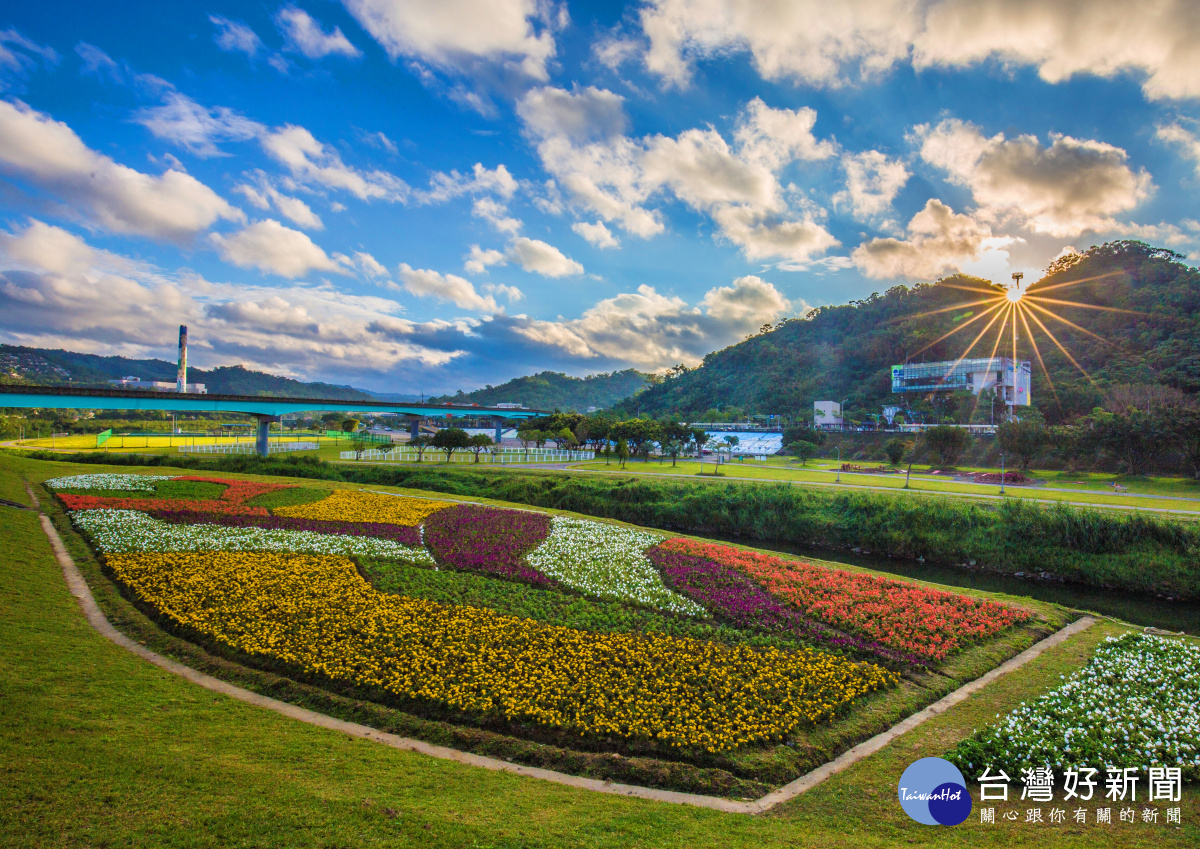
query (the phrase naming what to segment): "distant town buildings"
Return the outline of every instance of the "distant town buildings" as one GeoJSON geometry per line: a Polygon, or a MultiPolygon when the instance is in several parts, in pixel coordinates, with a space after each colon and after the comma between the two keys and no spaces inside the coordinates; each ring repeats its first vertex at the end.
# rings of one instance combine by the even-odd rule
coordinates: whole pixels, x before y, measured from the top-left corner
{"type": "MultiPolygon", "coordinates": [[[[108,381],[110,385],[125,389],[165,392],[178,392],[180,384],[175,381],[151,381],[143,380],[135,376],[127,376],[122,378],[108,381]]],[[[206,384],[191,383],[183,385],[187,388],[181,391],[191,394],[207,394],[206,384]]]]}

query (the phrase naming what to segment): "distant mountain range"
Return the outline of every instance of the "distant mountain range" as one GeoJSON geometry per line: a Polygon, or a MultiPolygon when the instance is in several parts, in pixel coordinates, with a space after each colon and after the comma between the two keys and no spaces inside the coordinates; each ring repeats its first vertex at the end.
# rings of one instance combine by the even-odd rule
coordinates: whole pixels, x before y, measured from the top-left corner
{"type": "MultiPolygon", "coordinates": [[[[650,386],[656,377],[632,370],[576,378],[551,371],[515,379],[496,387],[488,386],[475,392],[424,399],[428,402],[478,403],[484,407],[504,402],[521,404],[532,409],[556,409],[576,411],[607,407],[650,386]]],[[[107,381],[131,376],[148,381],[175,381],[177,364],[157,359],[134,359],[0,344],[0,381],[54,385],[105,385],[107,381]]],[[[345,385],[300,381],[235,366],[206,369],[189,367],[188,383],[205,383],[208,393],[341,400],[377,400],[405,403],[422,401],[421,395],[372,392],[345,385]]]]}
{"type": "MultiPolygon", "coordinates": [[[[130,376],[149,381],[175,381],[177,364],[157,359],[140,359],[79,353],[62,350],[0,345],[0,377],[8,382],[24,382],[48,385],[80,384],[85,385],[104,385],[107,381],[130,376]]],[[[304,382],[235,366],[210,369],[188,368],[188,383],[204,383],[209,393],[302,398],[326,398],[332,400],[363,400],[418,401],[419,396],[377,394],[347,386],[316,382],[304,382]]]]}
{"type": "Polygon", "coordinates": [[[493,406],[499,403],[514,403],[535,409],[586,412],[592,409],[603,409],[639,393],[661,378],[632,369],[622,371],[596,374],[581,378],[548,371],[514,379],[495,387],[489,385],[474,392],[430,398],[431,402],[477,403],[483,406],[493,406]]]}

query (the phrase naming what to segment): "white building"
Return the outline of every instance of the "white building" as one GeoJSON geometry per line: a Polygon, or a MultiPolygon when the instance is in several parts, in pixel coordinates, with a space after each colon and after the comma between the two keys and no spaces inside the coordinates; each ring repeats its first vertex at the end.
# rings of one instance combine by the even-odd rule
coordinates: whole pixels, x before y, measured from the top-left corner
{"type": "Polygon", "coordinates": [[[832,401],[816,401],[814,405],[814,423],[817,428],[840,428],[843,423],[841,403],[832,401]]]}

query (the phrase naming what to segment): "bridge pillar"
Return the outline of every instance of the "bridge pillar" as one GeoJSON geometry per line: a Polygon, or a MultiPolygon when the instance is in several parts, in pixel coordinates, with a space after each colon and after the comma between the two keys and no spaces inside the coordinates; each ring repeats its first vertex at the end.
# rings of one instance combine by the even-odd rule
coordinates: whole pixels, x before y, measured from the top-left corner
{"type": "Polygon", "coordinates": [[[410,419],[410,440],[417,439],[420,435],[420,420],[417,416],[410,419]]]}
{"type": "Polygon", "coordinates": [[[256,415],[257,423],[257,428],[255,446],[255,450],[258,455],[265,458],[269,456],[269,426],[271,422],[280,420],[280,417],[267,415],[256,415]]]}
{"type": "Polygon", "coordinates": [[[495,434],[494,432],[494,442],[498,444],[501,442],[504,421],[501,417],[497,416],[494,419],[495,434]]]}

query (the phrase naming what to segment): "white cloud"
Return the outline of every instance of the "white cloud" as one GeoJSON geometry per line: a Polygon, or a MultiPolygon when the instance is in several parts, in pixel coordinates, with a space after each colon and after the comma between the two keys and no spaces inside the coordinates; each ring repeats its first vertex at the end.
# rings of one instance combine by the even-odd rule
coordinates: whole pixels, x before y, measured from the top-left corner
{"type": "Polygon", "coordinates": [[[1117,226],[1112,216],[1131,209],[1148,197],[1153,188],[1149,173],[1131,170],[1125,150],[1103,142],[1053,134],[1049,148],[1031,134],[1008,139],[1001,133],[986,139],[977,126],[954,119],[945,119],[933,128],[923,124],[914,129],[914,137],[921,142],[920,155],[925,161],[948,172],[951,181],[969,188],[983,216],[1016,220],[1036,232],[1065,237],[1091,230],[1104,231],[1117,226]]]}
{"type": "Polygon", "coordinates": [[[510,199],[518,189],[518,184],[504,164],[500,164],[494,169],[489,170],[480,163],[475,163],[471,175],[464,175],[453,169],[450,173],[436,172],[431,179],[430,189],[417,195],[417,199],[424,202],[441,202],[467,194],[479,194],[488,193],[497,195],[505,199],[510,199]]]}
{"type": "Polygon", "coordinates": [[[1158,0],[1138,6],[1135,15],[1126,0],[846,0],[834,3],[816,0],[650,0],[639,13],[643,31],[651,43],[644,57],[647,68],[669,86],[683,86],[689,83],[696,61],[737,52],[748,52],[763,78],[829,87],[881,73],[910,58],[915,68],[972,66],[994,59],[1010,66],[1035,66],[1043,79],[1053,84],[1082,73],[1107,77],[1132,71],[1144,75],[1143,90],[1148,98],[1191,98],[1200,95],[1200,53],[1194,46],[1200,34],[1200,7],[1192,0],[1158,0]]]}
{"type": "Polygon", "coordinates": [[[630,38],[612,37],[596,41],[593,46],[593,56],[603,65],[611,70],[616,71],[624,64],[633,58],[641,49],[640,43],[630,38]]]}
{"type": "Polygon", "coordinates": [[[488,267],[494,265],[504,265],[507,261],[503,252],[493,249],[482,249],[477,243],[470,246],[469,253],[464,263],[465,270],[474,274],[480,274],[485,273],[488,267]]]}
{"type": "Polygon", "coordinates": [[[204,107],[179,92],[169,91],[163,105],[139,110],[134,116],[134,120],[146,127],[155,137],[183,146],[196,155],[207,157],[222,155],[215,143],[225,141],[245,141],[256,137],[266,129],[262,125],[225,107],[204,107]]]}
{"type": "Polygon", "coordinates": [[[402,307],[391,299],[350,294],[326,285],[287,284],[286,288],[210,282],[191,273],[168,273],[88,246],[82,239],[66,231],[34,221],[22,231],[0,235],[0,334],[15,343],[138,357],[173,355],[176,324],[188,323],[194,361],[209,367],[242,363],[248,367],[309,378],[314,372],[326,374],[380,372],[399,367],[425,371],[466,355],[461,345],[470,326],[463,322],[411,322],[396,316],[402,307]]]}
{"type": "Polygon", "coordinates": [[[357,266],[361,269],[369,276],[375,278],[383,278],[389,276],[387,269],[370,254],[362,251],[354,253],[354,259],[357,266]]]}
{"type": "Polygon", "coordinates": [[[90,222],[114,232],[180,241],[206,229],[218,219],[244,220],[243,214],[198,180],[173,168],[155,177],[120,164],[88,148],[68,126],[19,102],[0,102],[0,169],[26,182],[54,193],[83,213],[90,222]]]}
{"type": "Polygon", "coordinates": [[[345,164],[335,149],[318,141],[306,128],[293,125],[287,125],[262,135],[260,141],[267,154],[288,168],[293,178],[304,184],[349,192],[361,200],[375,200],[402,201],[408,196],[409,188],[404,182],[390,173],[378,170],[364,171],[345,164]]]}
{"type": "Polygon", "coordinates": [[[510,304],[518,302],[524,299],[524,294],[518,287],[502,284],[485,283],[483,289],[490,294],[504,297],[510,304]]]}
{"type": "Polygon", "coordinates": [[[566,256],[557,248],[545,242],[525,237],[518,237],[511,243],[507,252],[508,259],[520,265],[524,270],[537,273],[543,276],[555,278],[582,274],[584,270],[582,265],[566,256]]]}
{"type": "Polygon", "coordinates": [[[219,15],[210,15],[209,20],[217,28],[214,37],[214,41],[221,50],[232,52],[242,52],[253,58],[259,49],[263,47],[261,39],[250,27],[243,23],[230,20],[219,15]]]}
{"type": "Polygon", "coordinates": [[[279,192],[271,183],[267,175],[261,171],[256,171],[254,175],[255,185],[239,184],[233,190],[243,195],[248,201],[259,209],[266,210],[273,206],[280,214],[303,228],[320,230],[325,228],[319,216],[302,200],[279,192]]]}
{"type": "Polygon", "coordinates": [[[547,86],[528,91],[517,105],[517,112],[527,129],[535,135],[544,138],[558,137],[578,142],[615,137],[624,134],[627,124],[622,97],[610,91],[591,87],[571,91],[547,86]]]}
{"type": "Polygon", "coordinates": [[[286,6],[279,9],[275,16],[275,23],[285,37],[285,50],[299,53],[310,59],[320,59],[330,55],[340,55],[350,57],[358,57],[362,52],[350,42],[337,26],[330,34],[323,31],[319,23],[312,18],[307,12],[294,6],[286,6]]]}
{"type": "Polygon", "coordinates": [[[817,117],[816,111],[808,107],[793,110],[770,108],[757,96],[744,108],[734,135],[741,158],[775,171],[794,160],[823,160],[835,155],[836,145],[828,141],[818,141],[812,133],[817,117]]]}
{"type": "Polygon", "coordinates": [[[290,278],[296,278],[314,270],[340,272],[341,268],[304,233],[291,229],[272,219],[267,219],[252,224],[230,235],[211,234],[210,238],[224,260],[242,268],[253,268],[290,278]]]}
{"type": "Polygon", "coordinates": [[[419,297],[433,297],[439,300],[451,302],[463,309],[493,313],[500,309],[493,297],[480,295],[469,280],[453,274],[442,274],[432,270],[411,268],[408,264],[402,262],[399,268],[399,276],[406,290],[419,297]]]}
{"type": "Polygon", "coordinates": [[[1200,51],[1195,48],[1200,35],[1200,6],[1192,0],[1158,0],[1133,7],[1122,0],[945,0],[930,6],[923,31],[914,42],[914,64],[919,68],[935,65],[961,67],[995,58],[1009,65],[1035,66],[1041,78],[1053,84],[1083,73],[1106,77],[1132,71],[1144,74],[1143,91],[1149,99],[1200,97],[1200,51]]]}
{"type": "Polygon", "coordinates": [[[791,305],[770,283],[753,275],[736,279],[731,286],[710,289],[696,307],[689,307],[683,299],[660,294],[652,287],[643,285],[634,293],[626,293],[596,303],[577,319],[552,322],[528,319],[513,326],[514,332],[530,340],[579,358],[606,358],[643,367],[657,368],[681,362],[695,364],[714,348],[724,347],[759,329],[763,323],[776,321],[791,305]]]}
{"type": "Polygon", "coordinates": [[[578,91],[544,88],[529,92],[518,105],[518,112],[546,170],[569,192],[574,203],[599,215],[603,222],[615,222],[627,232],[645,238],[665,230],[660,211],[646,208],[655,195],[667,194],[715,221],[722,236],[737,244],[749,258],[779,256],[792,259],[805,258],[836,243],[810,207],[797,220],[773,171],[796,159],[820,159],[832,154],[833,145],[815,140],[811,131],[816,115],[809,110],[774,110],[757,99],[747,104],[735,132],[739,148],[735,151],[715,129],[687,129],[674,138],[660,135],[636,139],[623,135],[624,117],[619,96],[593,88],[578,91]]]}
{"type": "Polygon", "coordinates": [[[1178,121],[1169,124],[1159,125],[1156,130],[1156,136],[1161,140],[1178,146],[1183,156],[1194,161],[1196,167],[1197,175],[1200,176],[1200,136],[1183,127],[1178,121]]]}
{"type": "Polygon", "coordinates": [[[902,161],[888,159],[886,155],[878,151],[870,150],[858,153],[847,153],[842,156],[841,162],[847,178],[846,189],[834,197],[836,203],[849,203],[854,217],[859,220],[867,220],[887,212],[900,189],[904,186],[910,175],[902,161]]]}
{"type": "Polygon", "coordinates": [[[555,55],[555,43],[550,29],[563,23],[561,11],[547,3],[530,0],[342,0],[347,9],[384,49],[393,60],[404,57],[459,73],[473,73],[481,63],[502,65],[537,80],[547,79],[546,63],[555,55]],[[533,25],[540,22],[540,30],[533,25]]]}
{"type": "Polygon", "coordinates": [[[932,197],[908,224],[908,239],[876,238],[862,244],[850,254],[855,265],[868,277],[888,279],[903,278],[931,280],[948,271],[958,270],[980,260],[984,250],[996,251],[1013,242],[1013,238],[993,236],[990,227],[965,214],[956,214],[949,206],[932,197]]]}
{"type": "Polygon", "coordinates": [[[619,248],[620,242],[605,225],[601,220],[593,223],[579,222],[572,225],[572,230],[596,247],[601,248],[619,248]]]}
{"type": "Polygon", "coordinates": [[[24,77],[26,73],[38,64],[39,58],[45,67],[52,67],[58,63],[61,57],[48,45],[40,45],[24,36],[13,27],[4,30],[0,30],[0,88],[4,87],[3,78],[7,76],[24,77]]]}
{"type": "Polygon", "coordinates": [[[507,207],[503,204],[490,197],[476,199],[472,208],[472,214],[487,221],[493,228],[499,232],[507,233],[515,235],[522,228],[522,223],[519,219],[509,216],[507,207]]]}
{"type": "Polygon", "coordinates": [[[760,74],[767,79],[819,85],[839,85],[847,81],[847,70],[858,72],[852,76],[865,76],[888,69],[893,63],[905,57],[915,31],[914,3],[898,0],[841,0],[833,4],[819,0],[652,0],[640,11],[642,28],[651,45],[645,57],[646,67],[667,85],[684,86],[690,81],[694,61],[748,49],[760,74]]]}

